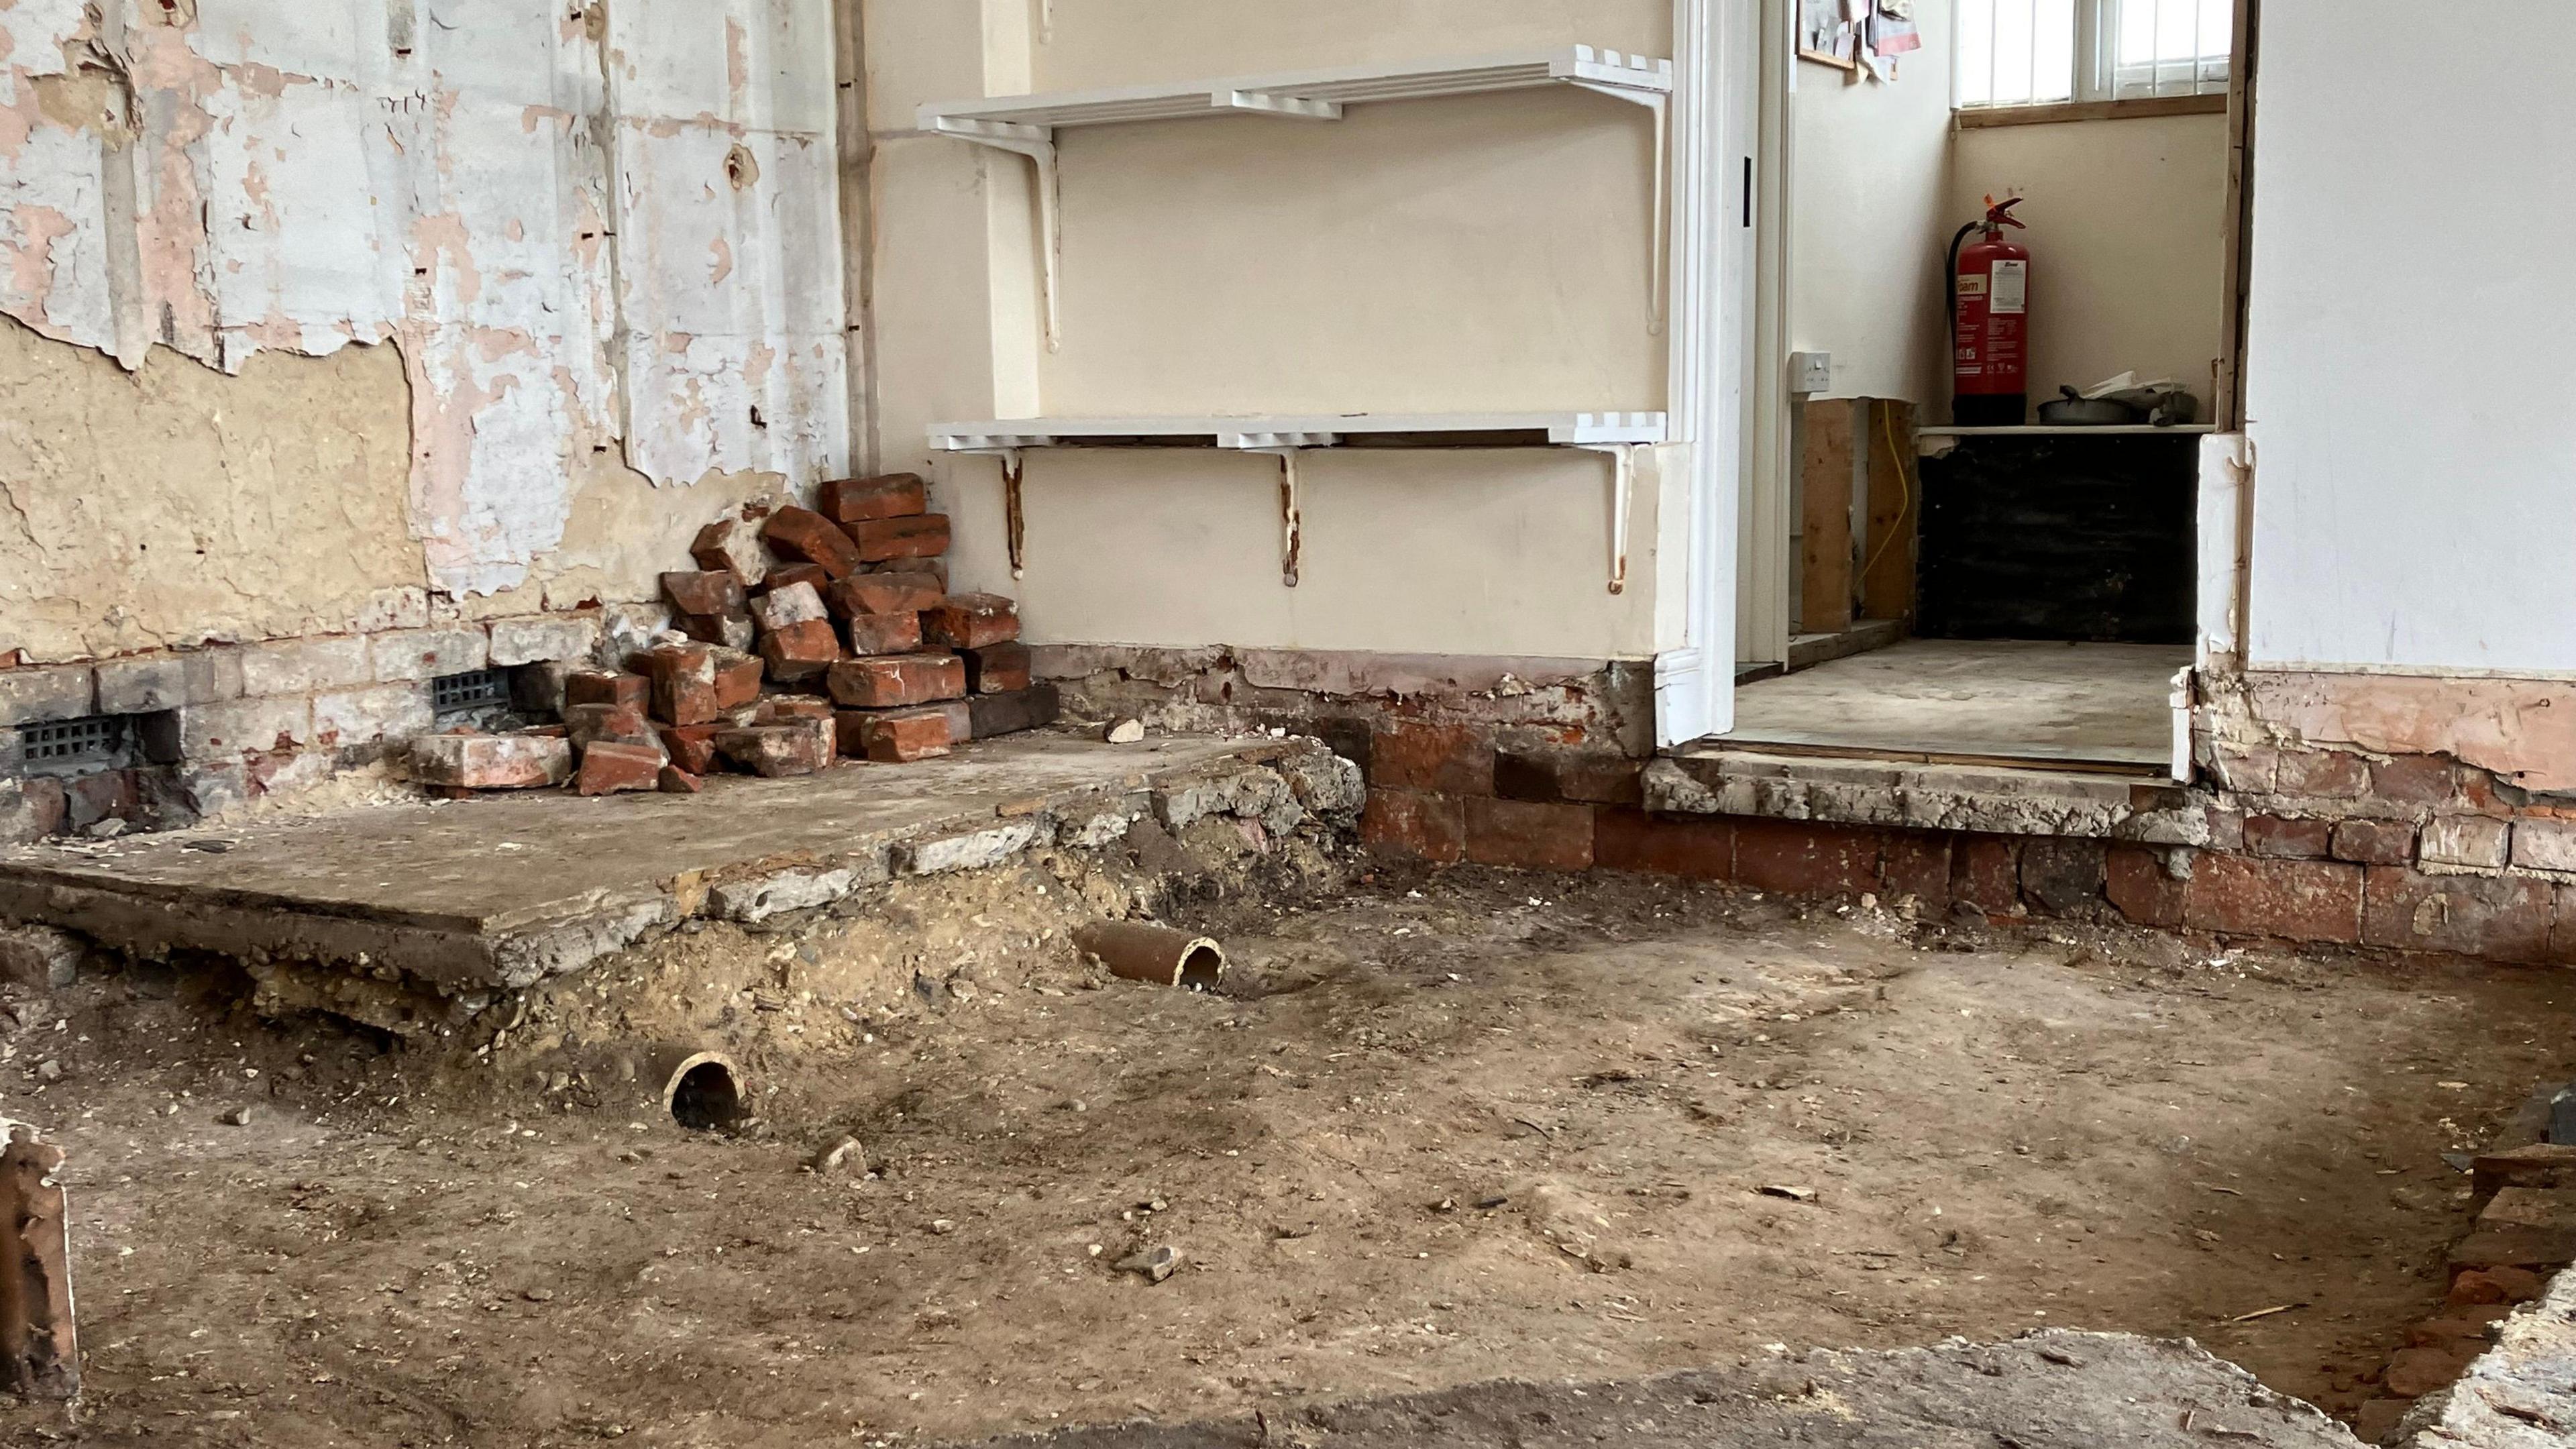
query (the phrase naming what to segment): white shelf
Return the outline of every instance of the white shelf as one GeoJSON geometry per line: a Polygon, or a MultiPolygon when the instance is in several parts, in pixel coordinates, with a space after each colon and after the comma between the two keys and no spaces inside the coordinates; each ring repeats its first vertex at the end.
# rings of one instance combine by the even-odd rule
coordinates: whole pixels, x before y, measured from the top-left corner
{"type": "Polygon", "coordinates": [[[1048,129],[1251,113],[1302,119],[1337,120],[1346,105],[1430,98],[1561,85],[1669,96],[1673,88],[1672,61],[1572,46],[1475,58],[1368,65],[1255,76],[931,103],[918,107],[921,130],[976,139],[964,126],[996,124],[1048,129]]]}
{"type": "Polygon", "coordinates": [[[1654,114],[1655,155],[1650,297],[1655,330],[1660,331],[1665,283],[1670,105],[1675,83],[1672,61],[1580,45],[1470,58],[1379,64],[1252,76],[921,104],[916,113],[919,130],[1025,156],[1036,167],[1044,312],[1049,350],[1060,345],[1061,184],[1056,135],[1059,128],[1255,114],[1309,121],[1338,121],[1350,105],[1568,86],[1648,107],[1654,114]]]}
{"type": "Polygon", "coordinates": [[[1021,484],[1023,450],[1067,446],[1202,447],[1278,456],[1283,585],[1297,586],[1302,548],[1302,516],[1297,467],[1298,453],[1360,439],[1437,444],[1472,438],[1487,446],[1506,446],[1542,436],[1548,444],[1607,454],[1611,460],[1609,593],[1625,592],[1635,448],[1668,442],[1668,419],[1665,413],[1534,413],[1277,415],[1102,418],[1045,417],[932,424],[928,432],[931,447],[945,453],[998,455],[1003,459],[1009,556],[1015,579],[1021,575],[1025,548],[1021,484]]]}
{"type": "Polygon", "coordinates": [[[2212,424],[2139,425],[2040,425],[1961,427],[1930,427],[1917,429],[1918,436],[1930,438],[1967,438],[1993,436],[2067,437],[2213,434],[2218,429],[2212,424]]]}
{"type": "Polygon", "coordinates": [[[1049,417],[938,423],[928,429],[931,447],[948,452],[999,452],[1058,446],[1208,446],[1236,450],[1333,447],[1351,438],[1391,439],[1543,434],[1554,446],[1605,447],[1663,443],[1667,438],[1667,419],[1664,413],[1531,413],[1475,414],[1226,415],[1110,418],[1049,417]]]}

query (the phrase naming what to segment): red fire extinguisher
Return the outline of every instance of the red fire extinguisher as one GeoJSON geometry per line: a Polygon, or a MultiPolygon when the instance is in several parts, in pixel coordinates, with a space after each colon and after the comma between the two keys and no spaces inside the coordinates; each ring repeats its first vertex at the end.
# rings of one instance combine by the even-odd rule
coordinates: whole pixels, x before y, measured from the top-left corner
{"type": "Polygon", "coordinates": [[[2021,426],[2026,420],[2028,396],[2028,322],[2030,251],[2003,238],[2003,229],[2025,227],[2010,212],[2023,198],[2015,197],[1998,204],[1989,195],[1985,217],[1960,229],[1950,246],[1951,316],[1954,344],[1954,423],[1959,426],[2021,426]],[[1961,248],[1971,232],[1985,233],[1977,243],[1961,248]]]}

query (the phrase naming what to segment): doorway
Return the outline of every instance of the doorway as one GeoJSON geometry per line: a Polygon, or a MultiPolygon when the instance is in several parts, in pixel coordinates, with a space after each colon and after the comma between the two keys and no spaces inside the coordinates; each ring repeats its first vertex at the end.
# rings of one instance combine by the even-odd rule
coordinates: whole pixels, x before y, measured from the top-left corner
{"type": "Polygon", "coordinates": [[[1735,715],[1715,747],[1946,759],[2162,773],[2175,769],[2174,679],[2195,659],[2199,462],[2205,435],[2233,426],[2246,83],[2252,60],[2251,0],[1777,0],[1791,60],[1764,89],[1764,165],[1777,169],[1757,307],[1777,312],[1748,371],[1783,379],[1771,397],[1752,399],[1738,562],[1735,715]],[[1981,241],[1987,205],[2017,198],[2004,238],[2030,253],[2015,273],[2021,396],[1957,424],[1956,395],[1979,388],[1959,354],[1950,246],[1981,241]]]}

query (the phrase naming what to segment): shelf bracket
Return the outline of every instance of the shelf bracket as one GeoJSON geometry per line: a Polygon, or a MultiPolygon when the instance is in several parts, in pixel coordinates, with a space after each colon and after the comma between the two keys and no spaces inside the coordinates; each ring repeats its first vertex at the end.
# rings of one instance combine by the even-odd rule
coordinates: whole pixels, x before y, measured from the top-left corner
{"type": "Polygon", "coordinates": [[[1338,436],[1330,433],[1221,433],[1216,440],[1219,448],[1278,457],[1280,463],[1279,488],[1282,534],[1282,586],[1294,589],[1299,584],[1302,564],[1302,507],[1298,476],[1299,454],[1308,447],[1331,447],[1339,442],[1338,436]]]}
{"type": "Polygon", "coordinates": [[[1653,194],[1650,219],[1650,335],[1662,336],[1666,321],[1670,265],[1670,233],[1671,97],[1668,93],[1576,80],[1575,87],[1647,108],[1653,116],[1655,152],[1653,168],[1653,194]]]}
{"type": "Polygon", "coordinates": [[[1610,457],[1613,464],[1608,593],[1614,595],[1624,595],[1628,573],[1631,496],[1634,479],[1634,460],[1637,449],[1645,445],[1614,444],[1575,444],[1571,446],[1610,457]]]}
{"type": "Polygon", "coordinates": [[[1013,580],[1023,579],[1025,574],[1025,518],[1023,494],[1025,455],[1019,448],[1009,448],[999,453],[1004,481],[1008,562],[1013,580]]]}
{"type": "Polygon", "coordinates": [[[1216,109],[1245,111],[1293,119],[1336,121],[1343,119],[1345,110],[1340,103],[1313,99],[1283,92],[1235,90],[1213,91],[1210,104],[1216,109]]]}
{"type": "Polygon", "coordinates": [[[1062,251],[1060,170],[1054,128],[940,116],[931,122],[931,132],[1026,157],[1033,163],[1041,239],[1041,272],[1047,348],[1050,354],[1061,350],[1060,276],[1062,251]]]}

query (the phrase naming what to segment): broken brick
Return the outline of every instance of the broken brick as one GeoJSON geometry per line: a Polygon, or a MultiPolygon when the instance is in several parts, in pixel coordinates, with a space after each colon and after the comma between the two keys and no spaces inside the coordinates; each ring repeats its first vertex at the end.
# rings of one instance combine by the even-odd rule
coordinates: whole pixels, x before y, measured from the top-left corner
{"type": "Polygon", "coordinates": [[[714,741],[722,727],[711,725],[693,725],[684,727],[666,727],[658,730],[658,736],[673,764],[678,768],[695,775],[704,775],[714,769],[718,755],[714,741]]]}
{"type": "Polygon", "coordinates": [[[29,1399],[70,1400],[80,1391],[80,1361],[70,1265],[70,1239],[63,1148],[40,1140],[31,1126],[0,1122],[0,1223],[7,1227],[7,1258],[0,1262],[0,1308],[6,1315],[0,1322],[0,1388],[29,1399]]]}
{"type": "Polygon", "coordinates": [[[936,607],[945,596],[944,588],[937,579],[926,573],[886,572],[857,574],[834,583],[825,593],[825,602],[834,615],[845,619],[861,615],[914,614],[936,607]]]}
{"type": "Polygon", "coordinates": [[[659,750],[636,745],[602,742],[591,745],[583,751],[576,781],[577,794],[588,796],[657,789],[664,762],[659,750]]]}
{"type": "Polygon", "coordinates": [[[718,708],[726,712],[756,704],[765,674],[764,662],[755,655],[728,649],[718,651],[715,687],[718,708]]]}
{"type": "Polygon", "coordinates": [[[772,548],[792,560],[814,564],[835,580],[855,572],[863,560],[863,550],[832,521],[811,510],[792,506],[779,509],[766,520],[761,533],[772,548]]]}
{"type": "Polygon", "coordinates": [[[2250,854],[2272,858],[2322,859],[2330,854],[2333,826],[2331,821],[2297,819],[2255,814],[2245,820],[2245,847],[2250,854]]]}
{"type": "Polygon", "coordinates": [[[2364,877],[2363,867],[2342,862],[2254,858],[2212,853],[2199,856],[2185,900],[2185,924],[2192,928],[2236,935],[2272,937],[2289,940],[2355,943],[2359,937],[2364,877]]]}
{"type": "Polygon", "coordinates": [[[2417,1347],[2400,1350],[2391,1359],[2382,1379],[2382,1386],[2391,1396],[2412,1399],[2437,1391],[2456,1381],[2476,1355],[2476,1351],[2417,1347]]]}
{"type": "Polygon", "coordinates": [[[943,710],[917,708],[884,712],[848,711],[841,716],[845,735],[855,714],[859,751],[876,763],[907,763],[949,754],[952,743],[948,718],[943,710]]]}
{"type": "Polygon", "coordinates": [[[642,708],[632,704],[586,704],[568,707],[564,721],[568,738],[575,748],[585,750],[598,743],[651,744],[658,746],[658,736],[642,708]]]}
{"type": "Polygon", "coordinates": [[[772,588],[750,602],[749,608],[755,622],[763,632],[775,632],[801,623],[828,619],[830,615],[819,590],[808,584],[796,583],[772,588]]]}
{"type": "Polygon", "coordinates": [[[2519,1266],[2497,1265],[2458,1272],[2453,1277],[2445,1300],[2452,1307],[2491,1304],[2511,1304],[2538,1301],[2546,1291],[2547,1281],[2540,1274],[2519,1266]]]}
{"type": "Polygon", "coordinates": [[[657,776],[657,788],[661,793],[678,794],[694,794],[702,792],[703,784],[699,775],[674,766],[665,766],[657,776]]]}
{"type": "Polygon", "coordinates": [[[836,712],[830,700],[810,695],[772,695],[763,699],[756,710],[754,723],[763,725],[798,721],[831,720],[836,712]]]}
{"type": "Polygon", "coordinates": [[[832,575],[808,562],[774,563],[770,570],[765,588],[759,592],[771,592],[801,584],[809,585],[819,591],[828,587],[833,581],[832,575]]]}
{"type": "Polygon", "coordinates": [[[690,554],[701,570],[730,572],[747,588],[761,583],[769,569],[768,556],[760,544],[757,527],[738,518],[726,518],[706,526],[697,536],[691,547],[690,554]]]}
{"type": "Polygon", "coordinates": [[[565,681],[565,705],[567,710],[575,706],[602,704],[647,707],[650,700],[650,683],[643,675],[591,670],[572,673],[565,681]]]}
{"type": "Polygon", "coordinates": [[[1042,681],[1023,689],[970,697],[964,706],[972,728],[961,735],[952,729],[952,738],[987,739],[1052,725],[1059,719],[1060,701],[1056,685],[1042,681]]]}
{"type": "Polygon", "coordinates": [[[808,721],[729,729],[716,736],[718,749],[727,760],[752,773],[773,778],[807,775],[823,769],[831,758],[817,743],[829,737],[829,730],[819,733],[808,721]]]}
{"type": "Polygon", "coordinates": [[[2400,821],[2349,819],[2335,825],[2331,840],[2331,854],[2335,859],[2371,865],[2405,865],[2414,861],[2415,829],[2411,823],[2400,821]]]}
{"type": "Polygon", "coordinates": [[[921,615],[926,640],[950,649],[977,649],[1018,639],[1020,628],[1015,602],[1003,597],[982,592],[948,596],[937,606],[921,615]]]}
{"type": "Polygon", "coordinates": [[[2027,901],[2054,915],[2076,915],[2101,901],[2106,880],[2106,845],[2101,840],[2043,836],[2030,839],[2022,847],[2020,872],[2022,892],[2027,901]]]}
{"type": "Polygon", "coordinates": [[[923,644],[922,615],[915,613],[894,614],[857,614],[847,619],[846,630],[851,654],[863,657],[913,654],[921,650],[923,644]]]}
{"type": "Polygon", "coordinates": [[[828,686],[834,701],[855,709],[878,709],[912,706],[959,697],[966,692],[964,663],[955,655],[919,653],[858,659],[835,664],[829,669],[828,686]]]}
{"type": "Polygon", "coordinates": [[[1594,812],[1591,807],[1577,804],[1529,802],[1471,796],[1463,803],[1464,855],[1471,861],[1492,866],[1572,872],[1590,869],[1595,857],[1594,812]]]}
{"type": "Polygon", "coordinates": [[[950,522],[945,514],[923,514],[905,517],[889,517],[848,524],[843,538],[859,561],[876,563],[899,559],[929,559],[944,554],[950,546],[950,522]]]}
{"type": "Polygon", "coordinates": [[[992,694],[1027,688],[1032,681],[1032,656],[1028,646],[1012,641],[963,651],[967,693],[992,694]]]}
{"type": "Polygon", "coordinates": [[[839,636],[827,619],[813,619],[771,632],[761,642],[761,651],[770,678],[790,683],[819,676],[842,657],[839,636]]]}
{"type": "Polygon", "coordinates": [[[926,488],[920,475],[906,472],[867,478],[826,481],[820,491],[820,511],[835,522],[846,524],[924,514],[927,508],[926,488]]]}
{"type": "Polygon", "coordinates": [[[716,656],[712,648],[702,644],[662,646],[645,653],[646,674],[651,686],[651,713],[663,723],[680,726],[702,724],[717,718],[723,713],[718,697],[716,656]]]}
{"type": "Polygon", "coordinates": [[[752,647],[757,637],[755,625],[747,613],[720,615],[674,615],[675,627],[697,642],[737,650],[746,650],[752,647]]]}
{"type": "Polygon", "coordinates": [[[475,790],[533,788],[562,785],[572,776],[573,749],[568,739],[527,734],[505,735],[427,735],[413,742],[410,754],[411,777],[422,784],[475,790]]]}
{"type": "Polygon", "coordinates": [[[746,604],[744,584],[729,569],[689,572],[665,572],[660,577],[661,587],[676,611],[684,615],[720,616],[740,613],[746,604]]]}

